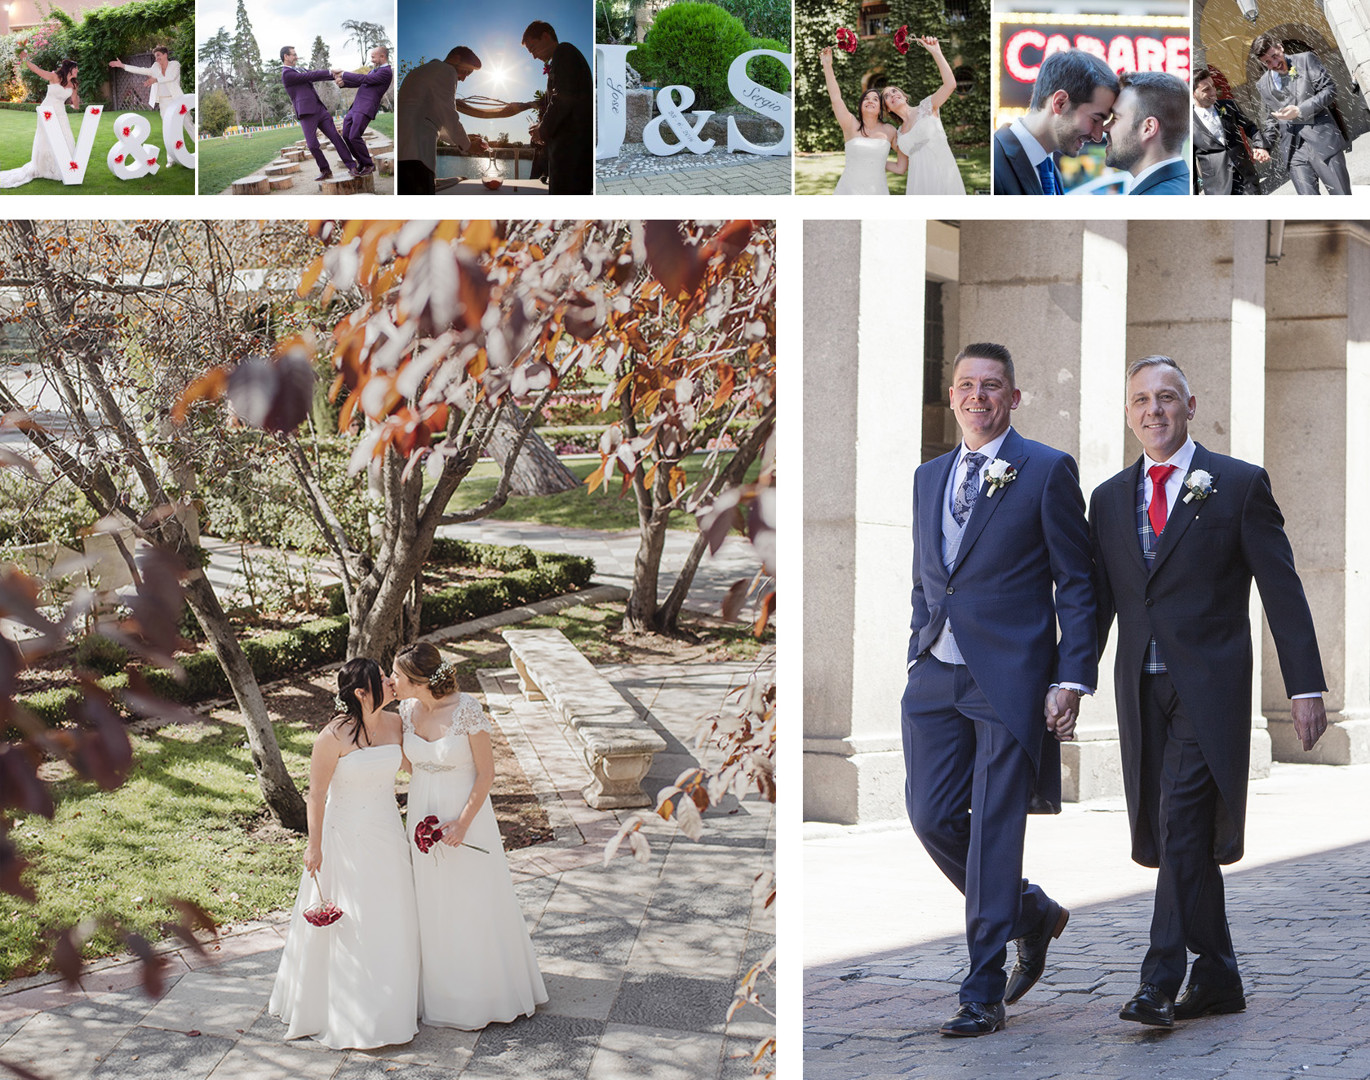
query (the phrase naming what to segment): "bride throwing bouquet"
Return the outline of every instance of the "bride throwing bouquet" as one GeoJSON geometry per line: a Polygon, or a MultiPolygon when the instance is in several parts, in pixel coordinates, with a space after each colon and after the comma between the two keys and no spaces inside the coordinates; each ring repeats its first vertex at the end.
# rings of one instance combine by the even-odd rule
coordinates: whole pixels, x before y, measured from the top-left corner
{"type": "Polygon", "coordinates": [[[887,86],[881,92],[881,100],[886,109],[899,121],[895,140],[902,159],[906,156],[907,180],[906,195],[965,195],[964,183],[939,116],[940,107],[949,99],[956,86],[954,73],[941,51],[938,39],[930,36],[915,39],[934,59],[942,76],[942,85],[913,108],[902,90],[896,86],[887,86]]]}
{"type": "Polygon", "coordinates": [[[19,167],[0,172],[0,188],[10,188],[22,186],[35,179],[49,179],[63,182],[63,169],[75,156],[75,142],[66,110],[69,105],[78,110],[82,108],[77,87],[78,66],[74,60],[64,59],[55,71],[47,71],[32,63],[26,56],[21,54],[21,58],[26,66],[49,84],[44,97],[38,108],[55,113],[58,119],[58,127],[67,148],[67,156],[61,163],[55,158],[47,136],[35,119],[35,133],[29,162],[19,167]]]}
{"type": "Polygon", "coordinates": [[[841,128],[844,140],[845,161],[843,173],[834,190],[837,195],[889,195],[886,172],[902,172],[906,164],[901,153],[897,162],[889,161],[890,152],[895,146],[896,131],[892,125],[880,122],[881,98],[878,89],[868,89],[860,97],[857,116],[853,116],[843,99],[833,71],[831,47],[825,47],[820,54],[826,84],[833,112],[841,128]]]}

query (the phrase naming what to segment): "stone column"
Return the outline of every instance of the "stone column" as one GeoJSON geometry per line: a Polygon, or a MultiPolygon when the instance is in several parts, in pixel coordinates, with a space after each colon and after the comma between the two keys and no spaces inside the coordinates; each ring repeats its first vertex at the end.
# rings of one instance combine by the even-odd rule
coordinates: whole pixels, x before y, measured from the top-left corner
{"type": "Polygon", "coordinates": [[[804,232],[804,818],[844,823],[899,819],[905,816],[900,720],[910,609],[912,551],[911,502],[913,473],[920,462],[924,304],[928,224],[924,222],[806,222],[804,232]]]}
{"type": "Polygon", "coordinates": [[[1370,230],[1361,222],[1287,222],[1283,259],[1267,273],[1268,316],[1266,421],[1268,434],[1267,466],[1314,617],[1326,680],[1329,729],[1311,753],[1305,753],[1294,734],[1273,640],[1265,630],[1263,699],[1276,760],[1341,764],[1370,763],[1370,512],[1365,488],[1370,449],[1367,403],[1370,397],[1370,230]]]}
{"type": "MultiPolygon", "coordinates": [[[[1079,464],[1084,497],[1122,465],[1122,372],[1125,365],[1128,315],[1128,234],[1126,222],[965,221],[961,231],[960,336],[962,343],[987,340],[1005,343],[1014,354],[1017,383],[1024,397],[1013,423],[1022,434],[1072,453],[1079,464]]],[[[1101,662],[1100,684],[1094,697],[1083,705],[1076,741],[1062,746],[1064,799],[1075,801],[1123,791],[1111,675],[1112,646],[1101,662]]]]}
{"type": "MultiPolygon", "coordinates": [[[[1193,221],[1179,222],[1133,222],[1129,228],[1129,303],[1128,360],[1159,353],[1174,358],[1185,372],[1197,403],[1190,431],[1194,440],[1213,451],[1264,465],[1266,440],[1265,389],[1265,259],[1268,224],[1262,221],[1193,221]]],[[[1254,648],[1251,777],[1268,776],[1272,745],[1262,707],[1262,650],[1254,648]]],[[[1124,464],[1141,454],[1140,443],[1127,431],[1124,464]]],[[[1259,596],[1252,590],[1251,615],[1253,629],[1263,625],[1259,596]]],[[[1118,401],[1121,421],[1122,389],[1118,401]]]]}
{"type": "Polygon", "coordinates": [[[1352,77],[1362,87],[1362,97],[1370,85],[1370,14],[1362,0],[1324,0],[1323,11],[1352,77]]]}

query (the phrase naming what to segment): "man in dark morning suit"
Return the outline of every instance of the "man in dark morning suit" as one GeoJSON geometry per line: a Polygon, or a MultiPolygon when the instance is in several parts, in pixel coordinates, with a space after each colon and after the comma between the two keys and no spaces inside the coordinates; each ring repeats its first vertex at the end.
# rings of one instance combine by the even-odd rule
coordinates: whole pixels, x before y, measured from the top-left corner
{"type": "Polygon", "coordinates": [[[331,167],[318,141],[318,131],[322,130],[335,147],[343,164],[351,175],[356,176],[357,165],[346,141],[339,135],[329,110],[325,107],[313,85],[314,82],[334,79],[333,72],[327,69],[299,70],[295,67],[297,59],[296,51],[291,45],[281,48],[282,78],[296,116],[300,121],[306,143],[319,168],[319,175],[314,178],[318,182],[332,177],[331,167]]]}
{"type": "Polygon", "coordinates": [[[959,990],[959,1009],[939,1030],[947,1036],[981,1036],[1003,1028],[1006,1005],[1017,1001],[1043,973],[1048,942],[1062,933],[1070,913],[1023,877],[1023,845],[1028,812],[1060,812],[1061,785],[1059,740],[1072,739],[1080,694],[1092,692],[1098,670],[1087,528],[1075,461],[1065,453],[1023,438],[1009,424],[1020,399],[1008,349],[984,343],[963,348],[953,367],[950,405],[964,438],[957,448],[915,471],[912,615],[906,690],[902,702],[902,734],[907,774],[906,803],[915,832],[937,866],[965,896],[970,969],[959,990]],[[1005,976],[1006,945],[1016,939],[1018,957],[1010,977],[1005,976]],[[1050,723],[1044,718],[1044,700],[1054,710],[1050,723]]]}
{"type": "Polygon", "coordinates": [[[1286,55],[1281,40],[1269,32],[1254,40],[1251,51],[1267,69],[1256,85],[1267,114],[1263,124],[1266,143],[1276,147],[1275,163],[1288,171],[1298,195],[1319,195],[1319,179],[1332,195],[1352,194],[1345,154],[1347,143],[1332,111],[1336,108],[1336,87],[1323,65],[1312,52],[1286,55]]]}
{"type": "MultiPolygon", "coordinates": [[[[524,32],[522,43],[531,55],[543,62],[547,73],[546,102],[536,127],[537,135],[546,145],[549,194],[593,194],[593,76],[585,58],[576,47],[568,42],[559,42],[554,29],[547,22],[535,21],[524,32]]],[[[528,107],[538,107],[535,101],[528,107]]]]}
{"type": "Polygon", "coordinates": [[[1311,749],[1327,726],[1321,693],[1326,688],[1312,619],[1267,474],[1258,466],[1206,450],[1187,434],[1196,405],[1183,373],[1168,356],[1148,356],[1128,367],[1126,424],[1143,445],[1143,458],[1096,488],[1089,504],[1100,648],[1117,614],[1116,702],[1134,862],[1159,869],[1149,941],[1137,994],[1119,1012],[1122,1019],[1163,1027],[1201,1015],[1240,1012],[1246,1003],[1226,917],[1221,866],[1242,858],[1251,731],[1252,629],[1248,615],[1251,581],[1256,582],[1277,649],[1294,725],[1305,749],[1311,749]],[[1175,1000],[1186,973],[1188,951],[1196,954],[1184,995],[1175,1000]]]}
{"type": "Polygon", "coordinates": [[[1054,157],[1057,153],[1076,157],[1088,141],[1102,142],[1104,124],[1109,116],[1120,85],[1117,76],[1102,60],[1082,50],[1067,50],[1049,55],[1040,66],[1027,114],[998,129],[994,135],[993,158],[993,191],[995,195],[1065,194],[1063,179],[1054,157]]]}
{"type": "Polygon", "coordinates": [[[1184,82],[1175,76],[1164,72],[1134,72],[1120,75],[1121,90],[1114,104],[1113,117],[1107,126],[1109,140],[1105,164],[1132,173],[1124,194],[1133,195],[1187,195],[1190,191],[1189,169],[1181,154],[1190,126],[1189,92],[1184,82]]]}
{"type": "Polygon", "coordinates": [[[1216,83],[1208,68],[1193,71],[1193,150],[1198,193],[1208,195],[1263,195],[1254,163],[1264,164],[1270,161],[1269,149],[1258,125],[1245,116],[1234,100],[1219,98],[1216,83]],[[1250,153],[1243,136],[1251,141],[1250,153]]]}
{"type": "Polygon", "coordinates": [[[389,63],[388,50],[385,46],[376,46],[370,52],[371,70],[363,74],[344,70],[337,73],[338,84],[343,87],[356,88],[357,92],[343,122],[342,134],[359,165],[358,176],[376,171],[375,166],[364,140],[365,129],[379,111],[381,100],[389,89],[393,78],[393,69],[389,63]]]}

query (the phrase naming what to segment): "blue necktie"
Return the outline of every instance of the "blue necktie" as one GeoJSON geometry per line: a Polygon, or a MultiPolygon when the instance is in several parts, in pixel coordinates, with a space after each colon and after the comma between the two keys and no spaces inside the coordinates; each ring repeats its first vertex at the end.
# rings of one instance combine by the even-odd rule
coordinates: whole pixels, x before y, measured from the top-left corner
{"type": "Polygon", "coordinates": [[[953,518],[959,526],[964,526],[978,497],[979,479],[979,470],[986,460],[986,456],[977,452],[971,452],[964,456],[965,475],[954,496],[952,511],[953,518]]]}
{"type": "Polygon", "coordinates": [[[1044,195],[1057,195],[1062,194],[1057,185],[1053,160],[1049,156],[1041,161],[1037,167],[1044,195]]]}

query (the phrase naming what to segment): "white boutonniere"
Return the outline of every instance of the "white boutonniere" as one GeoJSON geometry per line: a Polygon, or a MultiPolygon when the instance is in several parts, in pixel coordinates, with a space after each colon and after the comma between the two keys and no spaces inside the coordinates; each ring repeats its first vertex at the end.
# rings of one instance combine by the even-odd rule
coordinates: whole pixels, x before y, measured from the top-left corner
{"type": "Polygon", "coordinates": [[[1196,499],[1201,502],[1207,498],[1214,492],[1213,479],[1212,475],[1203,469],[1195,469],[1184,480],[1184,485],[1187,490],[1183,500],[1186,504],[1196,499]]]}
{"type": "Polygon", "coordinates": [[[985,478],[988,489],[986,493],[987,498],[992,497],[995,491],[1014,481],[1017,476],[1016,468],[1004,459],[996,458],[985,468],[985,478]]]}

